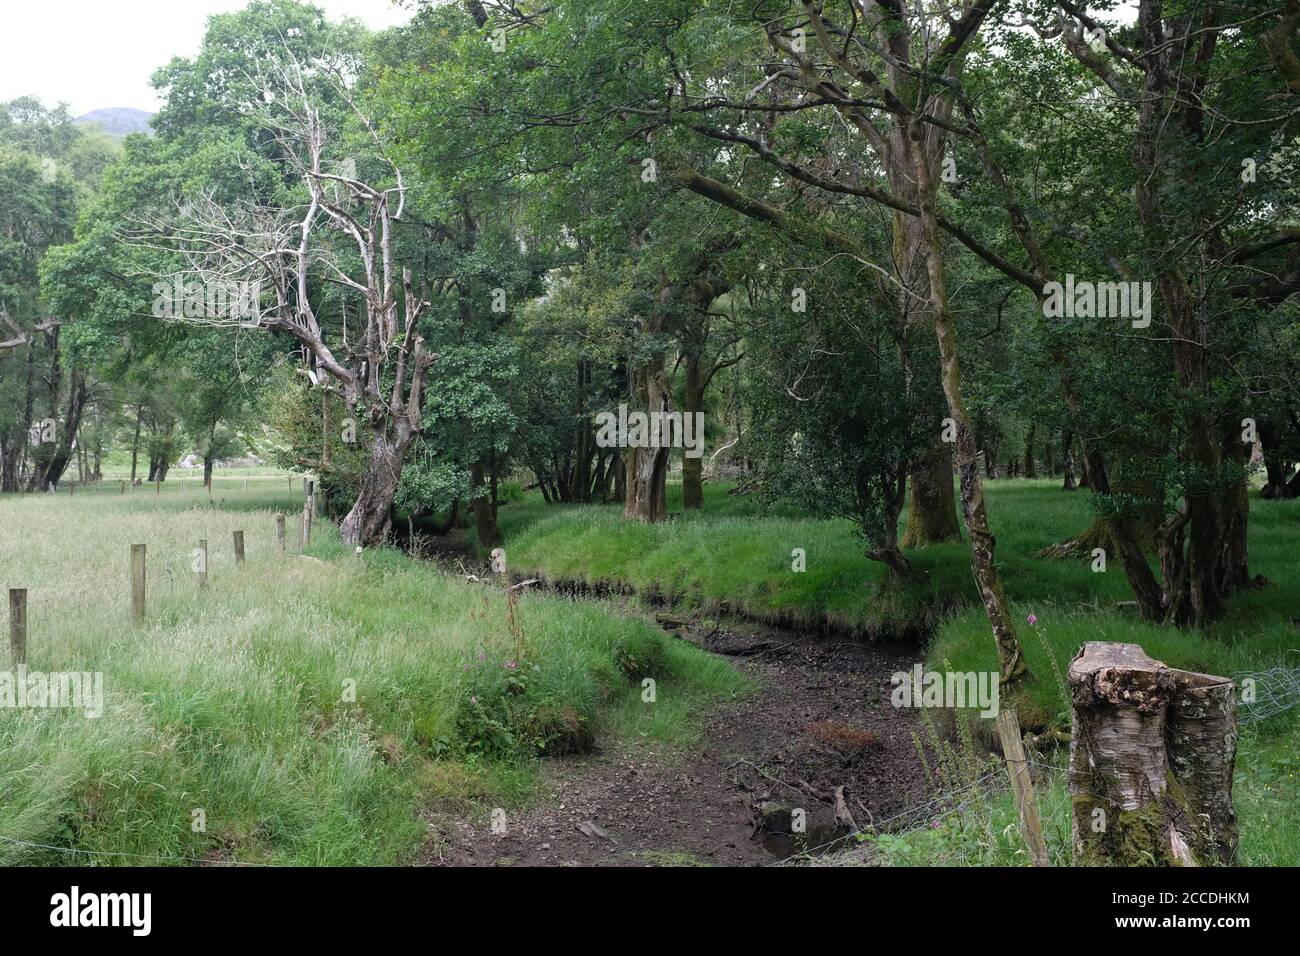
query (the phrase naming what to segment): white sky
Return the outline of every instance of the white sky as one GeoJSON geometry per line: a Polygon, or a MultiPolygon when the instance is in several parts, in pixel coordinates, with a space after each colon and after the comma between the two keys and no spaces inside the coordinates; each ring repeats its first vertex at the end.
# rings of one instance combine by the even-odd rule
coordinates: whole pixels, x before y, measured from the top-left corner
{"type": "MultiPolygon", "coordinates": [[[[160,104],[148,82],[153,71],[176,55],[191,57],[198,53],[208,15],[243,9],[250,0],[0,0],[0,102],[24,95],[36,95],[49,107],[66,100],[75,116],[100,108],[129,107],[155,112],[160,104]]],[[[375,30],[406,22],[412,13],[387,0],[312,0],[334,20],[351,15],[375,30]]]]}

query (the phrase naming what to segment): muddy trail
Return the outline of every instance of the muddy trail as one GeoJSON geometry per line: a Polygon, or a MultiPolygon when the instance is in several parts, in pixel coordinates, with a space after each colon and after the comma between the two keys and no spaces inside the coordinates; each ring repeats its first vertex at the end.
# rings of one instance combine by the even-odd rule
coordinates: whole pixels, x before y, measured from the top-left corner
{"type": "Polygon", "coordinates": [[[767,865],[805,850],[833,850],[845,844],[850,829],[868,826],[928,800],[928,788],[913,736],[920,726],[913,712],[890,706],[891,674],[910,668],[918,652],[895,646],[846,642],[739,621],[698,634],[687,622],[669,621],[661,623],[678,638],[725,657],[756,679],[758,691],[741,699],[723,702],[701,717],[701,742],[686,751],[669,751],[647,743],[600,741],[594,754],[543,760],[538,794],[529,807],[511,810],[494,828],[490,820],[439,814],[431,816],[430,865],[533,866],[767,865]]]}

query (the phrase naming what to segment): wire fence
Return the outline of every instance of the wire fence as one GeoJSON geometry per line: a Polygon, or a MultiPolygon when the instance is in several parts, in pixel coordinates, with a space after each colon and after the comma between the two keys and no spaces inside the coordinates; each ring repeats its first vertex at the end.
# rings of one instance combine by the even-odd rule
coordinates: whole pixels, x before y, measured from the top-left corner
{"type": "MultiPolygon", "coordinates": [[[[1238,710],[1238,724],[1248,725],[1288,711],[1300,704],[1300,666],[1288,666],[1284,664],[1264,670],[1232,675],[1243,697],[1238,710]]],[[[1300,651],[1292,650],[1288,655],[1296,655],[1297,665],[1300,665],[1300,651]]]]}

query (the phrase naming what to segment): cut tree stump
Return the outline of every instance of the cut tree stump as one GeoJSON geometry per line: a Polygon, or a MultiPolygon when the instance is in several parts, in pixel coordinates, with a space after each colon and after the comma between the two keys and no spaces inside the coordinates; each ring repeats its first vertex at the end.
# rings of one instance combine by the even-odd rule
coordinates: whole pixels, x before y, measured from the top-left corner
{"type": "Polygon", "coordinates": [[[1233,862],[1238,832],[1231,794],[1237,740],[1235,684],[1227,678],[1173,669],[1150,657],[1136,644],[1087,642],[1067,671],[1073,705],[1073,732],[1070,750],[1073,849],[1076,863],[1111,865],[1196,865],[1233,862]]]}

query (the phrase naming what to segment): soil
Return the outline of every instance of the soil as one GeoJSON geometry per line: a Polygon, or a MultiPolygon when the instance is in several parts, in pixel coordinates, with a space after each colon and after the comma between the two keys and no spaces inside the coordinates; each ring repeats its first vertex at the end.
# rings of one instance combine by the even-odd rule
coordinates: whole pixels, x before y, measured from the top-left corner
{"type": "Polygon", "coordinates": [[[538,795],[530,807],[509,811],[494,833],[491,819],[437,814],[430,817],[431,839],[427,864],[438,865],[588,866],[699,865],[764,865],[808,851],[832,851],[847,844],[848,824],[865,827],[927,800],[928,788],[913,737],[919,726],[914,712],[890,706],[891,674],[911,668],[919,652],[876,644],[844,642],[747,623],[734,623],[705,635],[675,622],[665,625],[673,634],[727,658],[756,678],[761,690],[740,700],[724,702],[702,718],[702,742],[683,752],[634,743],[601,741],[593,754],[544,761],[538,795]],[[801,812],[805,822],[799,836],[792,835],[791,814],[801,812]],[[840,818],[836,818],[836,790],[843,787],[840,818]]]}

